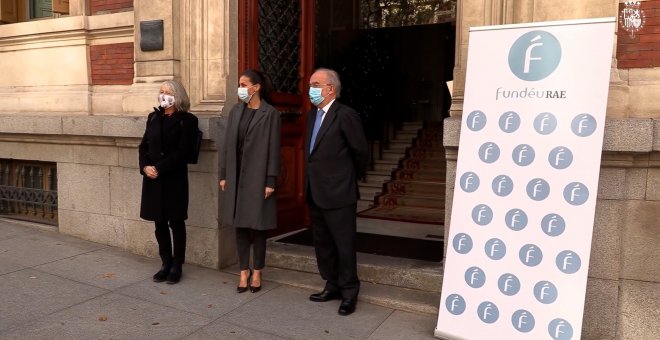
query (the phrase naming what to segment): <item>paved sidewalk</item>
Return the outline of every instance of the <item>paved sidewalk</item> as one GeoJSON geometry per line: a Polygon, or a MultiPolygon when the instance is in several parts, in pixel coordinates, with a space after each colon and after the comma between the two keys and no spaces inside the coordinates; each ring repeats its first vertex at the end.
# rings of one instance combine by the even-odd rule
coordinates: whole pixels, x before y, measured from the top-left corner
{"type": "Polygon", "coordinates": [[[22,222],[0,219],[0,339],[305,339],[433,339],[436,316],[409,313],[360,302],[355,313],[345,318],[336,314],[340,302],[315,303],[308,300],[311,291],[267,281],[269,271],[264,272],[263,290],[258,293],[236,294],[237,275],[190,265],[184,265],[184,276],[179,284],[152,283],[151,277],[160,265],[158,260],[134,255],[112,247],[82,240],[22,222]]]}

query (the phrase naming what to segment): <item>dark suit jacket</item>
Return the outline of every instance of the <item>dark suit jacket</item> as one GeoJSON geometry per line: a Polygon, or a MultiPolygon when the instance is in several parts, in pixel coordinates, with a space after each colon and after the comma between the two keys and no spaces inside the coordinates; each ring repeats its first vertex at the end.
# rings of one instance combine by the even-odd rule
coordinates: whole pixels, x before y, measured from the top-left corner
{"type": "Polygon", "coordinates": [[[358,179],[364,176],[369,157],[368,146],[362,125],[358,114],[351,108],[342,104],[335,100],[326,114],[318,133],[313,150],[310,155],[309,146],[317,111],[316,107],[308,112],[304,154],[305,154],[305,195],[311,194],[313,202],[321,209],[334,209],[356,203],[359,198],[358,179]]]}

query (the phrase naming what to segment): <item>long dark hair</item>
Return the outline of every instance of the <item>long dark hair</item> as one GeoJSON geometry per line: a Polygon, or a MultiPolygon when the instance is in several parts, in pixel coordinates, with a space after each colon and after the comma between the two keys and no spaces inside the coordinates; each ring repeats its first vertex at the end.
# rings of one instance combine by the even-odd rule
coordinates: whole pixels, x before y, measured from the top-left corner
{"type": "Polygon", "coordinates": [[[272,99],[271,95],[272,91],[272,85],[268,76],[264,73],[260,71],[252,69],[247,69],[240,75],[249,78],[252,84],[261,84],[260,91],[259,90],[261,99],[269,103],[272,103],[272,99]]]}

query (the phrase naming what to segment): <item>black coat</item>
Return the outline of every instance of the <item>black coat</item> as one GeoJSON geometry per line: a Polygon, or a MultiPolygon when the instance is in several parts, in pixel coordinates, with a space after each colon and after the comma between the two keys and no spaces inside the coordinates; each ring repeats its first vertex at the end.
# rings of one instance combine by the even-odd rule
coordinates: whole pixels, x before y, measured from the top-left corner
{"type": "Polygon", "coordinates": [[[222,206],[221,223],[227,225],[258,230],[267,230],[276,228],[277,224],[277,189],[268,199],[264,198],[266,186],[275,188],[276,180],[280,173],[280,150],[281,120],[280,113],[272,106],[262,100],[259,108],[254,114],[247,128],[244,138],[242,156],[239,163],[237,159],[237,145],[239,124],[241,116],[246,108],[246,104],[238,103],[230,110],[225,135],[225,142],[219,153],[219,178],[226,180],[226,184],[222,206]],[[240,162],[240,169],[236,168],[240,162]]]}
{"type": "Polygon", "coordinates": [[[309,148],[312,132],[318,109],[314,108],[308,112],[304,154],[305,154],[305,195],[311,193],[314,204],[323,209],[335,209],[356,203],[359,198],[358,179],[364,176],[369,158],[368,145],[359,116],[352,108],[335,101],[330,107],[321,125],[316,137],[314,148],[310,155],[309,148]]]}
{"type": "Polygon", "coordinates": [[[183,220],[187,219],[188,201],[189,190],[188,185],[188,173],[186,157],[187,150],[191,149],[196,137],[198,120],[193,114],[186,112],[177,112],[167,117],[158,109],[148,116],[145,132],[139,147],[139,162],[140,172],[143,176],[140,217],[149,221],[183,220]],[[148,178],[143,171],[144,166],[155,166],[159,176],[155,179],[148,178]]]}

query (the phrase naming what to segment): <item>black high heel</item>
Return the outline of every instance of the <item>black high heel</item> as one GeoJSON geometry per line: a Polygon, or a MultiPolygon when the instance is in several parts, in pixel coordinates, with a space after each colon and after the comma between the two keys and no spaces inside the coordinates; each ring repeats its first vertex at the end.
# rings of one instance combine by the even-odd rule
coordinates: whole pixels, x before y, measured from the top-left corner
{"type": "Polygon", "coordinates": [[[250,281],[249,286],[249,288],[252,293],[256,293],[261,290],[261,283],[260,281],[260,286],[253,286],[250,281]]]}
{"type": "Polygon", "coordinates": [[[249,275],[247,279],[247,286],[243,287],[239,286],[237,286],[237,293],[243,293],[247,291],[250,286],[250,282],[252,275],[252,271],[251,269],[247,269],[249,270],[249,275]]]}

